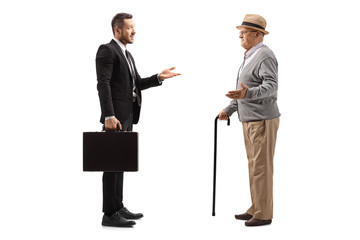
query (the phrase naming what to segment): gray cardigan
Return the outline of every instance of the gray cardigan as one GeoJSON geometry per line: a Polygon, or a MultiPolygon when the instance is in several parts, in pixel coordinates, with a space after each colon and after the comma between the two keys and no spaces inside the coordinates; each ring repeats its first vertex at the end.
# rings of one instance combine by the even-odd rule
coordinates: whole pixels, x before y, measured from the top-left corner
{"type": "Polygon", "coordinates": [[[240,83],[242,83],[248,87],[245,99],[239,100],[232,100],[230,104],[223,110],[230,116],[236,111],[238,112],[238,117],[241,122],[264,120],[276,118],[280,116],[280,113],[277,104],[278,74],[277,76],[278,66],[276,58],[273,52],[265,45],[244,68],[237,80],[237,89],[241,89],[240,83]]]}

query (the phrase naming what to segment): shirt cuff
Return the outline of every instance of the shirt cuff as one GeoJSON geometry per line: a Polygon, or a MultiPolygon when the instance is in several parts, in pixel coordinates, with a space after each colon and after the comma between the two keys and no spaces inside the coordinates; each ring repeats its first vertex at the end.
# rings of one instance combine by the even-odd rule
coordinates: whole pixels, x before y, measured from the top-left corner
{"type": "Polygon", "coordinates": [[[160,85],[164,80],[161,80],[160,77],[160,72],[157,76],[157,78],[159,82],[160,85]]]}
{"type": "Polygon", "coordinates": [[[114,116],[109,116],[104,118],[106,119],[104,120],[108,120],[114,118],[116,117],[114,116]]]}

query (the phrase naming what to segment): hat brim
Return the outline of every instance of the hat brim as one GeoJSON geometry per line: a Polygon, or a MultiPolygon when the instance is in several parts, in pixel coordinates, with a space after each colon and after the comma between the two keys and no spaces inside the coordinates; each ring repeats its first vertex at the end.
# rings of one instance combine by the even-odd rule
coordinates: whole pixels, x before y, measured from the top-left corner
{"type": "Polygon", "coordinates": [[[268,31],[258,28],[250,26],[245,25],[241,25],[236,27],[238,29],[244,28],[248,28],[256,30],[262,32],[266,35],[270,34],[269,33],[268,31]]]}

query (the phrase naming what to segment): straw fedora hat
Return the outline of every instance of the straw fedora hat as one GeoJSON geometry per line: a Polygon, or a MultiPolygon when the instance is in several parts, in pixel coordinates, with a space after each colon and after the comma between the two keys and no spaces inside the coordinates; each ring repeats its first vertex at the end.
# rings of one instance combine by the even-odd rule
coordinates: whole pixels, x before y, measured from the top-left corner
{"type": "Polygon", "coordinates": [[[239,29],[243,27],[245,27],[260,31],[264,33],[265,35],[269,34],[269,32],[265,30],[266,26],[266,21],[262,16],[254,14],[246,14],[244,19],[241,25],[236,27],[239,29]]]}

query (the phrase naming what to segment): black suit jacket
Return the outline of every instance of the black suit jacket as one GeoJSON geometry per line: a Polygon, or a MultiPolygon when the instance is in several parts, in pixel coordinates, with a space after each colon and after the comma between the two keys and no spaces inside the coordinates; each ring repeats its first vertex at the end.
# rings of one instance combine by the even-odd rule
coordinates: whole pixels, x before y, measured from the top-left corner
{"type": "Polygon", "coordinates": [[[156,74],[148,78],[141,78],[137,71],[134,60],[130,54],[131,59],[135,69],[135,82],[138,96],[140,100],[133,102],[133,82],[131,72],[125,56],[120,47],[113,39],[111,42],[100,46],[97,53],[96,57],[97,87],[100,100],[101,110],[101,115],[100,122],[104,123],[106,116],[115,116],[121,123],[128,119],[131,112],[133,112],[133,122],[134,124],[138,123],[141,105],[141,90],[160,85],[156,74]]]}

